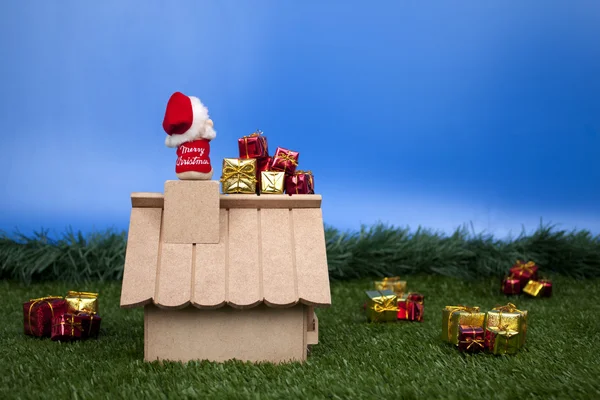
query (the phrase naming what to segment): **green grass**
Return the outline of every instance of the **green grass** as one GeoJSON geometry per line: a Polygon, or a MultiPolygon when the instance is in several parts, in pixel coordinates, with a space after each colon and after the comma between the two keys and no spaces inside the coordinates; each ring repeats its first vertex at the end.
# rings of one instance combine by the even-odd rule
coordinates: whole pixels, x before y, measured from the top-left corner
{"type": "Polygon", "coordinates": [[[506,302],[495,277],[473,282],[438,276],[407,276],[409,288],[426,294],[424,323],[367,324],[360,309],[370,282],[337,282],[332,285],[333,304],[331,308],[317,311],[320,323],[320,344],[315,346],[307,363],[276,366],[268,364],[255,365],[238,362],[217,363],[201,362],[184,365],[177,363],[143,363],[143,317],[141,309],[127,310],[119,308],[120,283],[111,282],[76,285],[50,282],[28,286],[21,283],[0,282],[0,399],[26,398],[83,399],[99,398],[130,399],[134,398],[291,399],[400,399],[432,398],[455,399],[600,399],[600,321],[600,279],[580,280],[554,275],[554,297],[547,299],[515,298],[513,302],[530,313],[526,347],[516,356],[466,355],[440,341],[441,309],[446,305],[467,304],[489,308],[506,302]],[[22,303],[30,298],[50,294],[63,294],[69,289],[101,292],[102,333],[100,339],[73,343],[59,343],[27,337],[23,333],[22,303]]]}
{"type": "MultiPolygon", "coordinates": [[[[415,231],[383,225],[375,225],[356,232],[342,232],[330,227],[326,228],[327,251],[330,276],[332,280],[346,280],[377,276],[413,274],[431,274],[468,279],[495,277],[501,276],[516,259],[533,260],[541,266],[543,271],[578,278],[600,277],[600,236],[595,236],[587,231],[564,231],[549,225],[540,226],[533,234],[522,234],[509,240],[500,240],[488,235],[474,233],[463,227],[451,235],[445,235],[419,228],[415,231]]],[[[126,234],[108,231],[94,234],[85,237],[80,233],[68,231],[56,240],[49,238],[45,231],[29,236],[0,232],[0,279],[18,280],[26,283],[55,280],[72,282],[121,280],[126,246],[126,234]]]]}

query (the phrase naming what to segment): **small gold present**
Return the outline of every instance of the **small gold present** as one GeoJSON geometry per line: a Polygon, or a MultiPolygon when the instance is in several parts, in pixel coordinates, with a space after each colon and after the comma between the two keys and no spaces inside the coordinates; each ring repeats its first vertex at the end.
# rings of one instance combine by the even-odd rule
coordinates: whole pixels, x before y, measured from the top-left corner
{"type": "Polygon", "coordinates": [[[512,330],[505,327],[487,327],[485,332],[487,348],[494,354],[516,354],[521,346],[521,340],[520,338],[521,334],[515,330],[512,330]]]}
{"type": "Polygon", "coordinates": [[[98,314],[98,293],[83,292],[73,291],[69,291],[65,298],[67,305],[68,313],[73,313],[84,312],[92,314],[98,314]]]}
{"type": "Polygon", "coordinates": [[[401,297],[406,293],[407,289],[407,282],[399,279],[401,278],[397,276],[395,277],[386,277],[379,281],[374,281],[375,290],[392,290],[397,296],[401,297]]]}
{"type": "Polygon", "coordinates": [[[284,172],[268,171],[261,171],[261,194],[283,194],[284,190],[285,174],[284,172]]]}
{"type": "Polygon", "coordinates": [[[525,342],[527,327],[527,319],[528,315],[527,311],[518,310],[514,304],[508,303],[508,305],[496,307],[486,313],[486,319],[485,326],[486,328],[493,327],[502,327],[506,330],[515,331],[519,333],[519,345],[522,346],[525,342]]]}
{"type": "Polygon", "coordinates": [[[220,180],[222,184],[222,191],[229,194],[233,193],[256,194],[256,159],[223,158],[222,176],[220,180]]]}
{"type": "Polygon", "coordinates": [[[369,299],[366,310],[368,322],[391,322],[397,320],[398,311],[397,296],[391,290],[385,290],[381,291],[365,291],[369,299]]]}

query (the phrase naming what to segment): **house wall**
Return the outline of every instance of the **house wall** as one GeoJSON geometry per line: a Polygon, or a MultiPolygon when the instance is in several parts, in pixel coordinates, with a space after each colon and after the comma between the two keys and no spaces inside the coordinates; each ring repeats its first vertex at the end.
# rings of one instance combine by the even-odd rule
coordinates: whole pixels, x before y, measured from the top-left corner
{"type": "Polygon", "coordinates": [[[300,304],[290,308],[270,308],[262,305],[246,310],[241,310],[227,307],[211,310],[198,309],[192,306],[178,310],[165,310],[152,305],[145,306],[145,361],[168,360],[186,362],[192,360],[207,360],[220,362],[235,358],[239,360],[256,362],[267,361],[276,363],[290,361],[301,361],[306,360],[308,307],[300,304]]]}

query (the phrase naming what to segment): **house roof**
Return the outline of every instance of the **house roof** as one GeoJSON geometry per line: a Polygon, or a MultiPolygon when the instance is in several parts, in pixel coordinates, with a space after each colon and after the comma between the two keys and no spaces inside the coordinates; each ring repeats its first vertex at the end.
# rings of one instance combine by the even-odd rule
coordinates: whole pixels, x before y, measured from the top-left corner
{"type": "Polygon", "coordinates": [[[165,240],[165,196],[161,193],[132,193],[132,207],[125,262],[121,300],[121,307],[137,307],[152,303],[162,308],[177,309],[192,306],[203,309],[211,309],[227,306],[244,309],[263,304],[272,307],[290,307],[300,303],[317,307],[325,307],[331,304],[325,240],[320,195],[219,195],[218,222],[218,243],[170,243],[165,240]]]}

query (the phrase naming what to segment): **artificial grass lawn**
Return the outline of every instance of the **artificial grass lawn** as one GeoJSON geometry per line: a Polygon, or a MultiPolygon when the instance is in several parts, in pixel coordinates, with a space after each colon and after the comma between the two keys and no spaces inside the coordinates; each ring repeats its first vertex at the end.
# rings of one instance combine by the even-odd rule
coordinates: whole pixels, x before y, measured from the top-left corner
{"type": "Polygon", "coordinates": [[[143,314],[141,309],[127,310],[119,309],[120,283],[93,283],[76,287],[63,283],[47,283],[30,286],[0,281],[1,296],[0,309],[0,398],[78,398],[216,398],[306,399],[319,398],[345,399],[350,398],[385,399],[438,398],[451,399],[600,398],[600,329],[599,280],[580,280],[554,276],[554,297],[547,299],[511,298],[513,303],[530,313],[526,347],[516,356],[466,355],[439,339],[441,328],[441,309],[446,305],[478,305],[487,310],[508,301],[500,292],[498,280],[470,282],[437,276],[407,277],[410,289],[425,294],[425,320],[421,323],[402,322],[386,324],[367,324],[361,309],[369,282],[339,282],[332,285],[333,307],[317,311],[320,324],[320,344],[314,347],[307,362],[276,366],[268,364],[256,365],[239,362],[216,363],[202,362],[188,364],[170,363],[143,363],[143,314]],[[28,337],[23,334],[22,303],[30,298],[51,294],[64,295],[68,289],[100,292],[100,313],[103,318],[101,338],[84,342],[62,343],[28,337]]]}

